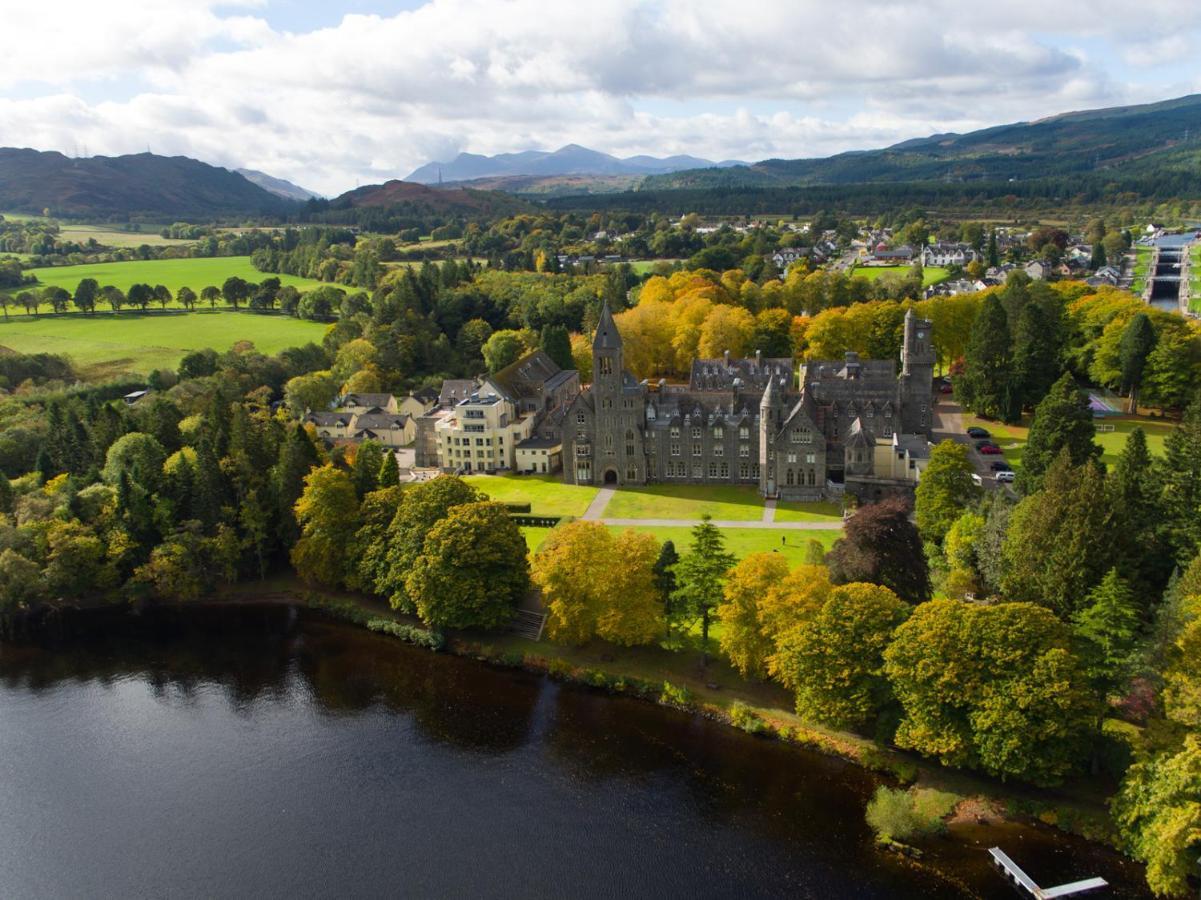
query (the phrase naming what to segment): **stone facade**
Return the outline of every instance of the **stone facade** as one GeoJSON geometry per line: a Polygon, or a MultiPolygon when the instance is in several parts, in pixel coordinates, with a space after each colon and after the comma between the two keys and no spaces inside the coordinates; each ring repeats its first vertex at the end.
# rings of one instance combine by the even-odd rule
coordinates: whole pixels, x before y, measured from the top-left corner
{"type": "Polygon", "coordinates": [[[901,375],[892,361],[861,361],[852,352],[841,362],[813,362],[804,368],[798,387],[792,359],[729,358],[695,361],[688,386],[640,382],[624,370],[621,338],[607,305],[601,314],[593,344],[593,383],[567,407],[562,423],[564,481],[579,484],[640,485],[648,483],[723,484],[755,485],[764,496],[796,500],[820,499],[858,476],[873,477],[876,435],[890,443],[896,433],[929,437],[932,419],[934,353],[929,322],[906,315],[901,375]]]}

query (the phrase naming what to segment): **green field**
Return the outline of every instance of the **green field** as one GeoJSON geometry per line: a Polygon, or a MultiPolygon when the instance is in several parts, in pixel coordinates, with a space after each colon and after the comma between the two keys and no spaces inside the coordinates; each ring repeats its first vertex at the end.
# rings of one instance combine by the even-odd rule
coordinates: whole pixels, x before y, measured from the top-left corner
{"type": "MultiPolygon", "coordinates": [[[[851,274],[856,277],[861,277],[871,280],[875,280],[886,276],[897,277],[902,277],[908,273],[910,266],[874,266],[868,267],[860,266],[853,269],[851,274]]],[[[948,269],[941,267],[924,267],[923,272],[923,286],[929,286],[946,280],[949,274],[948,269]]]]}
{"type": "MultiPolygon", "coordinates": [[[[1098,431],[1096,441],[1103,449],[1102,461],[1108,466],[1115,464],[1131,431],[1136,427],[1141,427],[1146,434],[1148,449],[1153,456],[1161,456],[1164,451],[1164,442],[1167,436],[1174,428],[1172,424],[1159,419],[1139,418],[1104,418],[1095,420],[1098,431]],[[1112,427],[1113,431],[1100,431],[1112,427]]],[[[985,428],[1002,450],[1004,458],[1015,470],[1020,467],[1022,454],[1028,437],[1029,421],[1024,421],[1022,425],[1006,425],[969,416],[964,416],[964,428],[974,425],[985,428]]]]}
{"type": "MultiPolygon", "coordinates": [[[[255,284],[272,275],[254,269],[248,256],[236,257],[195,258],[102,263],[73,266],[33,268],[27,271],[38,279],[38,286],[58,286],[72,292],[83,278],[94,278],[102,286],[111,285],[127,292],[130,285],[137,283],[165,286],[174,293],[181,287],[188,286],[198,293],[203,288],[210,285],[220,287],[226,278],[237,276],[255,284]]],[[[282,285],[294,285],[303,291],[322,286],[323,282],[286,275],[278,275],[282,285]]]]}
{"type": "MultiPolygon", "coordinates": [[[[780,552],[792,567],[804,562],[808,541],[816,539],[828,550],[841,535],[841,530],[798,530],[759,528],[730,528],[722,530],[726,548],[739,559],[755,553],[766,552],[780,552]]],[[[687,527],[634,526],[633,530],[651,533],[660,541],[672,540],[679,554],[686,552],[691,539],[691,529],[687,527]]],[[[629,526],[607,526],[615,533],[629,530],[629,526]]]]}
{"type": "Polygon", "coordinates": [[[91,377],[128,372],[146,373],[157,368],[174,368],[185,352],[211,347],[222,352],[238,341],[250,340],[260,352],[271,353],[321,339],[327,325],[277,314],[219,311],[202,311],[189,314],[180,312],[142,314],[130,312],[115,314],[101,311],[89,317],[81,314],[47,317],[12,316],[8,321],[0,320],[0,346],[24,353],[46,352],[67,355],[91,377]]]}
{"type": "Polygon", "coordinates": [[[508,475],[467,475],[464,480],[496,501],[514,503],[530,503],[532,515],[561,516],[582,516],[598,492],[596,487],[564,484],[560,476],[508,475]]]}
{"type": "Polygon", "coordinates": [[[817,522],[842,521],[842,507],[840,503],[834,502],[801,503],[782,501],[777,504],[775,522],[817,522]]]}
{"type": "Polygon", "coordinates": [[[752,521],[759,520],[763,513],[763,500],[755,488],[750,486],[657,484],[634,487],[623,487],[616,491],[602,515],[607,518],[650,519],[697,519],[706,514],[717,520],[752,521]]]}
{"type": "Polygon", "coordinates": [[[1153,251],[1153,247],[1142,245],[1134,245],[1135,260],[1132,272],[1133,279],[1130,290],[1139,296],[1144,289],[1153,251]]]}
{"type": "Polygon", "coordinates": [[[117,230],[100,225],[74,224],[60,225],[60,238],[65,241],[71,241],[84,244],[92,237],[99,243],[106,246],[119,248],[136,247],[144,245],[155,246],[184,245],[195,243],[195,240],[163,238],[157,229],[139,232],[133,232],[117,230]]]}
{"type": "Polygon", "coordinates": [[[1189,307],[1191,312],[1195,314],[1201,314],[1201,242],[1194,242],[1189,249],[1189,260],[1190,292],[1189,307]]]}

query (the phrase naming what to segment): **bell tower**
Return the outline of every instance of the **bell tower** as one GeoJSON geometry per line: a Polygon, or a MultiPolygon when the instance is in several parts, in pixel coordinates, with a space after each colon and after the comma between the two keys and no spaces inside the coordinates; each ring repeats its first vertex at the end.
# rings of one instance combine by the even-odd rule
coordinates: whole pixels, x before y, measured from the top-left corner
{"type": "Polygon", "coordinates": [[[902,365],[899,386],[901,417],[901,427],[904,433],[925,434],[928,438],[932,432],[933,404],[933,373],[936,361],[932,340],[932,321],[917,318],[911,308],[906,312],[901,360],[902,365]]]}

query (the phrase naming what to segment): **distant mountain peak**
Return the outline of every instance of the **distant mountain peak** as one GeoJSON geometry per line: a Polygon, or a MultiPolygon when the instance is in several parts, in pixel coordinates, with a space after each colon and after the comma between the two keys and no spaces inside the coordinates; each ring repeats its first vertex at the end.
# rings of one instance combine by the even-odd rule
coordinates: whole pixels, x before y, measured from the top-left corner
{"type": "Polygon", "coordinates": [[[418,168],[403,180],[410,182],[431,184],[503,177],[549,177],[573,175],[592,176],[643,176],[669,173],[685,169],[719,167],[737,164],[729,161],[718,163],[705,159],[683,155],[660,158],[643,155],[621,158],[570,142],[554,151],[532,150],[486,156],[464,152],[457,155],[453,160],[428,163],[418,168]]]}
{"type": "Polygon", "coordinates": [[[272,176],[261,171],[244,168],[239,168],[234,170],[252,183],[275,195],[285,199],[303,202],[321,196],[315,192],[306,189],[284,179],[272,176]]]}

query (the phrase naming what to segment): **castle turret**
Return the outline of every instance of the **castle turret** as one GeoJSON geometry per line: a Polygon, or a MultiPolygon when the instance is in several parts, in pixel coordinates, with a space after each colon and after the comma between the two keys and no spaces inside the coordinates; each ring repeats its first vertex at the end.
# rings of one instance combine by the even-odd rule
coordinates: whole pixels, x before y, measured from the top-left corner
{"type": "Polygon", "coordinates": [[[783,398],[777,382],[777,377],[773,374],[768,380],[760,404],[759,427],[759,456],[760,492],[765,497],[777,497],[778,489],[774,444],[782,424],[783,410],[783,398]]]}
{"type": "Polygon", "coordinates": [[[857,416],[850,426],[844,446],[844,467],[846,476],[869,476],[873,474],[874,466],[875,439],[871,432],[865,427],[861,419],[857,416]]]}

